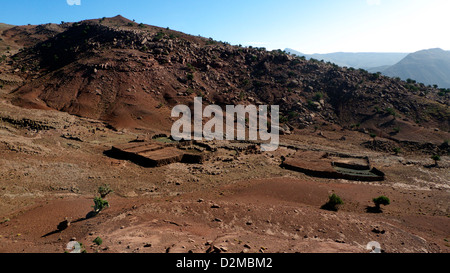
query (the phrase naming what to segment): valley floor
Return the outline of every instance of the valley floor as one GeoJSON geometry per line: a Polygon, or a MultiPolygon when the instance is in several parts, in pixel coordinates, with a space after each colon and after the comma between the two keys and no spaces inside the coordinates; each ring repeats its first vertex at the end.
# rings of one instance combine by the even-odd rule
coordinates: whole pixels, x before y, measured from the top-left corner
{"type": "Polygon", "coordinates": [[[372,241],[378,241],[385,252],[450,252],[450,220],[449,215],[450,193],[450,159],[444,155],[438,167],[434,167],[429,155],[376,152],[361,146],[371,138],[359,132],[324,128],[319,131],[303,129],[281,139],[283,144],[276,152],[256,154],[237,153],[229,150],[220,150],[217,156],[202,164],[189,164],[177,163],[155,168],[145,168],[128,161],[108,157],[103,153],[114,145],[134,140],[140,133],[125,130],[113,131],[101,122],[72,116],[60,112],[22,109],[1,101],[0,144],[0,252],[40,252],[63,253],[71,238],[81,242],[88,253],[95,252],[186,252],[202,253],[211,251],[228,252],[267,252],[368,252],[366,245],[372,241]],[[296,152],[292,147],[298,149],[330,152],[369,157],[373,165],[385,172],[387,180],[380,182],[363,182],[317,178],[281,168],[282,158],[296,152]],[[98,187],[106,183],[115,191],[107,197],[110,206],[95,217],[85,218],[92,208],[98,187]],[[320,209],[332,192],[339,195],[345,202],[337,212],[320,209]],[[382,208],[384,213],[367,213],[367,207],[373,206],[372,199],[381,195],[389,196],[391,204],[382,208]],[[71,227],[61,232],[53,232],[65,216],[72,219],[71,227]],[[104,242],[99,246],[92,242],[98,236],[104,242]]]}

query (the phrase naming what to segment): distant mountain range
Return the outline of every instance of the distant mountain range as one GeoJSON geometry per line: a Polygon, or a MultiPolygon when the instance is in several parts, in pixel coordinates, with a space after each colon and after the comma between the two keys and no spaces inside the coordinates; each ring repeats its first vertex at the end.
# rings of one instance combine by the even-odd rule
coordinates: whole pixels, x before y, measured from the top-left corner
{"type": "Polygon", "coordinates": [[[437,85],[442,88],[450,88],[450,51],[445,51],[439,48],[423,50],[413,53],[346,53],[342,52],[325,54],[306,54],[287,48],[286,52],[300,56],[304,56],[308,59],[312,58],[334,63],[340,66],[344,66],[365,69],[372,73],[379,72],[387,76],[394,77],[399,77],[404,80],[408,79],[412,79],[428,85],[437,85]]]}
{"type": "Polygon", "coordinates": [[[331,62],[343,67],[345,66],[350,67],[366,69],[370,69],[375,67],[388,66],[394,65],[400,61],[408,55],[408,53],[350,53],[342,52],[323,54],[305,54],[288,48],[284,50],[290,54],[294,54],[298,56],[304,56],[308,59],[315,58],[313,59],[328,61],[326,62],[331,62]]]}
{"type": "Polygon", "coordinates": [[[409,78],[425,84],[435,84],[443,88],[450,88],[450,51],[445,51],[441,49],[431,49],[420,51],[410,54],[395,65],[391,66],[386,69],[381,71],[384,75],[394,77],[399,77],[404,80],[409,78]]]}

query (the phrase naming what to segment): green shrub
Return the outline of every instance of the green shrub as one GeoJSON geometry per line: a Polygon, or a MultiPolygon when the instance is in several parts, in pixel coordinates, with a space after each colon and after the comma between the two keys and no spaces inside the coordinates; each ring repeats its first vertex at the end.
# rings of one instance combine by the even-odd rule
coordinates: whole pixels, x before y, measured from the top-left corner
{"type": "Polygon", "coordinates": [[[435,161],[435,166],[439,165],[438,164],[438,161],[442,160],[440,159],[442,158],[438,155],[436,154],[432,156],[431,155],[431,159],[435,161]]]}
{"type": "Polygon", "coordinates": [[[341,206],[343,203],[342,199],[340,197],[333,193],[329,198],[328,202],[321,207],[323,209],[333,211],[337,211],[340,204],[341,206]]]}
{"type": "Polygon", "coordinates": [[[279,117],[279,122],[282,123],[287,123],[289,121],[288,117],[281,115],[279,117]]]}
{"type": "Polygon", "coordinates": [[[307,105],[309,109],[313,110],[317,110],[317,105],[311,100],[307,100],[307,105]]]}
{"type": "Polygon", "coordinates": [[[96,237],[93,241],[94,243],[100,246],[102,243],[103,242],[101,238],[100,237],[96,237]]]}
{"type": "Polygon", "coordinates": [[[99,213],[104,209],[110,206],[108,201],[103,199],[100,197],[95,197],[94,200],[94,204],[93,209],[94,207],[94,212],[98,214],[99,213]]]}
{"type": "Polygon", "coordinates": [[[394,109],[389,107],[388,106],[385,110],[386,114],[387,112],[388,114],[393,116],[396,117],[396,113],[394,109]]]}
{"type": "Polygon", "coordinates": [[[244,100],[245,96],[245,94],[242,90],[239,94],[239,98],[241,101],[244,100]]]}
{"type": "Polygon", "coordinates": [[[373,199],[374,205],[375,203],[375,207],[378,211],[382,211],[381,210],[380,206],[383,205],[385,206],[390,204],[390,199],[388,197],[384,196],[380,196],[378,197],[373,199]]]}
{"type": "Polygon", "coordinates": [[[154,39],[157,41],[161,40],[165,35],[164,32],[160,31],[161,32],[158,32],[154,39]]]}
{"type": "Polygon", "coordinates": [[[314,100],[319,101],[322,99],[323,99],[324,96],[323,93],[317,92],[319,93],[315,93],[314,98],[314,100]]]}
{"type": "Polygon", "coordinates": [[[109,194],[113,192],[113,190],[108,186],[110,185],[105,184],[103,185],[98,188],[98,192],[100,195],[103,200],[108,194],[109,194]]]}
{"type": "Polygon", "coordinates": [[[192,72],[195,72],[196,70],[194,66],[192,64],[188,63],[187,62],[187,66],[186,64],[188,70],[192,72]]]}

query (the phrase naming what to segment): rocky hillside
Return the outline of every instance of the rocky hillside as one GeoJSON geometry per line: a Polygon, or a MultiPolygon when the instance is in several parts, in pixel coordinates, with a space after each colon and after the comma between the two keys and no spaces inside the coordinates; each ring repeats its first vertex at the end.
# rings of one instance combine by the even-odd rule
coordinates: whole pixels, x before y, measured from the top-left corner
{"type": "MultiPolygon", "coordinates": [[[[204,102],[221,105],[232,104],[280,104],[281,121],[294,127],[319,126],[333,124],[382,136],[414,141],[426,139],[437,143],[447,139],[450,126],[450,94],[438,94],[440,90],[417,83],[410,83],[361,70],[339,67],[333,64],[291,56],[281,51],[268,51],[263,48],[256,48],[236,46],[206,38],[187,35],[176,31],[137,23],[117,15],[116,17],[61,24],[46,39],[27,44],[16,55],[6,58],[1,67],[3,75],[13,75],[22,79],[23,83],[12,87],[9,97],[15,104],[26,107],[58,110],[81,116],[103,120],[118,128],[149,128],[157,130],[169,130],[173,120],[169,117],[172,106],[181,103],[193,105],[193,96],[203,96],[204,102]]],[[[36,31],[43,26],[22,26],[15,29],[27,29],[32,28],[36,31]]],[[[2,34],[3,40],[12,37],[6,30],[2,34]]]]}

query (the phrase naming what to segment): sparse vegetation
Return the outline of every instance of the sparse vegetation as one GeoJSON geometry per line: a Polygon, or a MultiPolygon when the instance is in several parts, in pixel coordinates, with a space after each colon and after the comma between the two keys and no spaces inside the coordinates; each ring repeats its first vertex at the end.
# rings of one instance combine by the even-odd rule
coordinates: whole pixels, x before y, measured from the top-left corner
{"type": "Polygon", "coordinates": [[[103,199],[106,198],[107,195],[113,192],[113,191],[110,187],[109,185],[105,184],[103,185],[98,188],[98,192],[103,199]]]}
{"type": "Polygon", "coordinates": [[[431,159],[434,160],[435,163],[434,166],[438,166],[438,163],[441,159],[440,155],[434,154],[436,155],[431,156],[431,159]]]}
{"type": "Polygon", "coordinates": [[[108,201],[103,199],[100,197],[95,197],[94,200],[94,204],[93,209],[94,207],[94,213],[97,214],[101,212],[104,209],[110,206],[108,201]]]}
{"type": "Polygon", "coordinates": [[[239,94],[239,98],[241,101],[244,100],[245,96],[245,94],[242,90],[239,94]]]}
{"type": "Polygon", "coordinates": [[[378,197],[373,199],[373,201],[375,205],[375,210],[381,212],[381,205],[383,205],[385,206],[390,204],[390,199],[388,197],[384,196],[380,196],[378,197]]]}
{"type": "Polygon", "coordinates": [[[333,193],[329,198],[328,202],[324,204],[321,208],[327,210],[334,211],[338,211],[340,205],[344,204],[344,203],[340,197],[333,193]]]}
{"type": "Polygon", "coordinates": [[[281,123],[285,123],[289,121],[288,117],[281,115],[279,117],[279,122],[281,123]]]}
{"type": "Polygon", "coordinates": [[[191,64],[190,63],[186,63],[188,64],[186,65],[188,70],[192,73],[196,71],[195,67],[191,64]]]}
{"type": "Polygon", "coordinates": [[[186,77],[187,77],[187,80],[192,81],[194,79],[194,75],[192,73],[188,73],[186,77]]]}
{"type": "Polygon", "coordinates": [[[213,45],[218,43],[212,38],[209,38],[207,42],[205,43],[208,45],[213,45]]]}
{"type": "Polygon", "coordinates": [[[314,100],[319,101],[322,99],[323,99],[324,95],[324,94],[320,92],[316,92],[318,93],[315,93],[314,98],[314,100]]]}
{"type": "Polygon", "coordinates": [[[386,109],[385,107],[385,112],[390,115],[394,117],[394,119],[397,115],[394,109],[389,107],[387,107],[386,109]]]}
{"type": "Polygon", "coordinates": [[[113,190],[106,184],[104,184],[97,189],[97,193],[101,196],[98,196],[94,197],[94,204],[93,209],[94,215],[96,215],[106,208],[109,207],[109,203],[108,201],[104,199],[109,194],[113,192],[113,190]]]}
{"type": "Polygon", "coordinates": [[[160,31],[161,32],[158,32],[154,39],[156,41],[158,41],[162,39],[162,37],[163,39],[165,35],[164,32],[160,31]]]}
{"type": "Polygon", "coordinates": [[[101,238],[100,237],[96,237],[93,241],[96,245],[100,246],[103,242],[101,238]]]}
{"type": "Polygon", "coordinates": [[[310,108],[312,110],[317,110],[318,108],[318,106],[311,100],[307,100],[307,104],[308,108],[310,108]]]}

